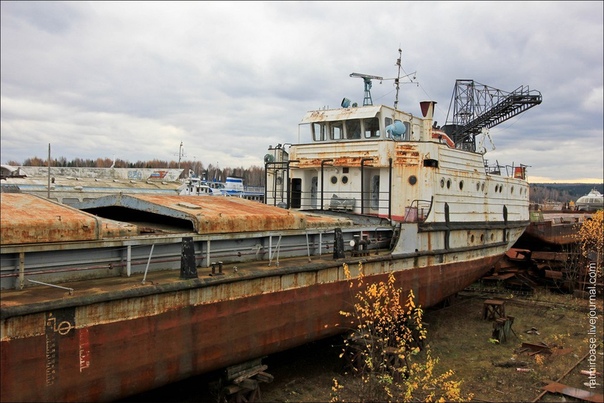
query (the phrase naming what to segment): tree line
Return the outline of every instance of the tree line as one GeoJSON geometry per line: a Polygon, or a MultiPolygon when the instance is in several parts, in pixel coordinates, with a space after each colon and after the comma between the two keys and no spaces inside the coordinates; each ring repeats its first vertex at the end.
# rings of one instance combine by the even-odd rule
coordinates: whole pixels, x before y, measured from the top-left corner
{"type": "Polygon", "coordinates": [[[578,198],[587,194],[593,189],[597,189],[600,193],[604,192],[603,184],[530,184],[530,202],[534,203],[543,204],[550,202],[564,203],[568,203],[572,201],[576,201],[578,198]]]}
{"type": "MultiPolygon", "coordinates": [[[[229,167],[221,168],[217,165],[209,164],[206,166],[200,161],[196,161],[184,160],[179,162],[175,161],[169,161],[156,159],[145,161],[130,162],[125,160],[105,158],[90,159],[76,158],[72,160],[68,160],[64,157],[50,159],[50,167],[60,167],[119,168],[184,169],[181,174],[181,178],[187,178],[190,172],[199,177],[202,177],[210,181],[225,181],[227,176],[231,176],[243,178],[245,184],[249,186],[264,186],[264,167],[256,166],[252,166],[248,168],[240,167],[229,167]]],[[[48,160],[37,157],[25,159],[22,164],[16,161],[8,161],[7,164],[13,166],[48,166],[48,160]]]]}
{"type": "MultiPolygon", "coordinates": [[[[105,158],[89,159],[76,158],[68,161],[64,156],[50,160],[51,167],[85,167],[108,168],[112,167],[119,168],[149,168],[158,169],[162,168],[183,169],[182,178],[188,177],[190,171],[199,177],[203,177],[210,181],[225,181],[227,176],[231,176],[243,178],[245,184],[249,186],[264,186],[265,176],[263,166],[252,166],[248,168],[238,167],[229,167],[221,168],[216,165],[210,164],[206,166],[200,161],[169,161],[156,159],[145,161],[130,162],[125,160],[105,158]]],[[[603,184],[530,184],[530,202],[542,204],[549,202],[567,203],[576,200],[594,188],[604,194],[603,184]]],[[[23,164],[15,161],[8,161],[8,165],[17,166],[48,166],[47,160],[37,157],[24,159],[23,164]]]]}

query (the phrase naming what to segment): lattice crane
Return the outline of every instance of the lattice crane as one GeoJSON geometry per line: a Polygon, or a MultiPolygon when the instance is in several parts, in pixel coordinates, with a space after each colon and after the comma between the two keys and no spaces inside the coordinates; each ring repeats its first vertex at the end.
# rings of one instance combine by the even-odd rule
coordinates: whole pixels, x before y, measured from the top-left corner
{"type": "Polygon", "coordinates": [[[456,82],[447,117],[447,123],[442,128],[455,143],[456,147],[476,152],[476,145],[475,138],[486,129],[493,127],[541,103],[542,97],[540,91],[531,91],[528,86],[521,86],[511,92],[507,92],[478,83],[473,80],[460,80],[456,82]],[[452,118],[450,122],[449,115],[452,111],[452,118]]]}

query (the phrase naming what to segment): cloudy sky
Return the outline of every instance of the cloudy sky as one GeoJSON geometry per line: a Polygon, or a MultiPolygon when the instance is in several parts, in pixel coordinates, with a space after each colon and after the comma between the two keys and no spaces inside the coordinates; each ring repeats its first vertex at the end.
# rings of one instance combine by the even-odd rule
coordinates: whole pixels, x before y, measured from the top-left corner
{"type": "MultiPolygon", "coordinates": [[[[491,162],[529,165],[530,182],[603,182],[603,2],[589,2],[257,2],[1,2],[1,163],[35,157],[45,158],[50,144],[53,158],[119,158],[133,162],[152,159],[177,160],[181,141],[184,146],[184,158],[222,167],[261,166],[269,145],[297,141],[297,124],[308,109],[339,106],[343,96],[363,104],[363,80],[349,77],[352,71],[391,78],[397,75],[395,62],[401,47],[403,71],[416,74],[416,83],[401,85],[398,108],[420,115],[418,102],[429,98],[438,102],[434,119],[444,125],[456,79],[468,79],[509,92],[524,84],[542,93],[543,103],[490,130],[495,147],[484,156],[491,162]]],[[[393,104],[395,95],[393,81],[373,82],[373,103],[393,104]]]]}

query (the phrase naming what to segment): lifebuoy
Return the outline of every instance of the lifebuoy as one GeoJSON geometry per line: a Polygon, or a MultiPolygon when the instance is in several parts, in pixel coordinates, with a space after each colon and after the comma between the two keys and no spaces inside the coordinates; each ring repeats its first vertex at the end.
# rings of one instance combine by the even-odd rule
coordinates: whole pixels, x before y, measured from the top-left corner
{"type": "Polygon", "coordinates": [[[455,144],[449,136],[444,132],[440,130],[432,130],[432,138],[437,139],[442,142],[442,140],[451,148],[455,148],[455,144]]]}

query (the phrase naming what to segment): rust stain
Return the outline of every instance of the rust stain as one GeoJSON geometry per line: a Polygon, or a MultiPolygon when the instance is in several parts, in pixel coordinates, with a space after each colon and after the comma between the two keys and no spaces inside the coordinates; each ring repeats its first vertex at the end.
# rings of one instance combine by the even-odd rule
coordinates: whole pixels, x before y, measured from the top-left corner
{"type": "Polygon", "coordinates": [[[350,220],[332,218],[324,216],[308,215],[301,212],[292,211],[240,198],[228,197],[165,196],[145,196],[136,196],[136,198],[156,204],[165,206],[194,215],[198,221],[197,231],[203,234],[260,231],[291,230],[304,229],[308,227],[320,227],[338,223],[346,226],[353,225],[350,220]],[[189,209],[182,204],[190,205],[189,209]]]}
{"type": "Polygon", "coordinates": [[[78,240],[92,240],[97,239],[97,222],[94,217],[78,210],[42,199],[33,195],[25,194],[15,194],[3,193],[1,198],[0,219],[0,235],[2,244],[18,244],[38,242],[52,242],[78,240]]]}
{"type": "Polygon", "coordinates": [[[137,225],[99,218],[71,207],[54,202],[34,195],[22,193],[3,193],[0,199],[0,245],[12,245],[36,243],[80,241],[89,241],[104,238],[120,237],[137,234],[137,225]]]}
{"type": "MultiPolygon", "coordinates": [[[[91,306],[76,307],[75,322],[64,312],[56,312],[58,320],[49,324],[48,316],[40,315],[36,324],[31,323],[30,333],[18,338],[3,338],[2,343],[2,373],[0,393],[3,401],[109,401],[154,388],[187,375],[200,374],[253,358],[270,354],[344,331],[346,327],[339,310],[350,310],[351,294],[347,280],[318,285],[315,273],[294,273],[283,281],[280,276],[272,276],[267,271],[267,277],[250,281],[243,278],[237,282],[151,295],[144,302],[136,298],[125,298],[93,304],[101,316],[88,323],[90,317],[77,312],[90,312],[91,306]],[[118,312],[130,314],[129,320],[103,321],[104,311],[108,314],[118,312]],[[29,387],[23,387],[22,379],[27,379],[29,387]],[[54,371],[47,379],[47,370],[54,371]],[[190,302],[202,298],[195,305],[190,302]]],[[[493,259],[484,259],[470,263],[462,262],[441,267],[417,268],[395,272],[397,287],[413,288],[419,304],[429,306],[480,277],[493,259]]],[[[369,282],[386,280],[386,272],[394,269],[395,263],[383,261],[367,266],[368,272],[380,271],[368,277],[369,282]]],[[[24,324],[18,316],[3,320],[3,328],[15,321],[24,324]]],[[[326,270],[336,273],[341,268],[333,267],[326,270]]]]}

